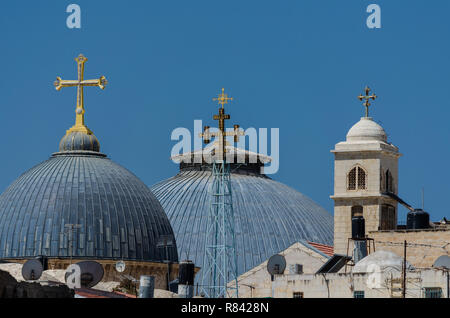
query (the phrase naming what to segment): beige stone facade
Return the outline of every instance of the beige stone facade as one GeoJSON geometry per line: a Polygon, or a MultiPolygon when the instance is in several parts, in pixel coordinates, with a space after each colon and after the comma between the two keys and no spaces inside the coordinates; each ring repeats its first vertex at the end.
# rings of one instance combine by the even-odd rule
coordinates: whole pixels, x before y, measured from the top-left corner
{"type": "MultiPolygon", "coordinates": [[[[307,243],[297,242],[287,249],[279,253],[279,254],[284,256],[286,260],[286,268],[284,272],[285,275],[289,275],[293,274],[293,270],[297,264],[302,265],[303,273],[311,274],[316,272],[328,259],[328,256],[313,248],[307,243]]],[[[254,298],[273,297],[272,290],[272,278],[267,269],[267,260],[265,262],[238,277],[239,295],[240,298],[254,298]]],[[[275,275],[274,280],[279,276],[285,276],[283,275],[275,275]]]]}
{"type": "MultiPolygon", "coordinates": [[[[295,297],[310,298],[353,298],[357,296],[367,298],[402,298],[403,279],[401,266],[391,267],[389,262],[383,266],[380,262],[380,271],[368,272],[356,272],[356,268],[350,266],[344,267],[337,273],[315,274],[329,258],[306,244],[300,242],[279,253],[286,258],[286,269],[283,274],[271,276],[267,271],[267,261],[238,277],[239,298],[291,298],[295,297]],[[303,264],[303,274],[293,272],[290,268],[297,264],[303,264]]],[[[448,297],[448,274],[445,270],[430,268],[416,268],[406,270],[406,298],[420,298],[429,297],[432,292],[442,298],[448,297]]],[[[398,263],[402,264],[402,258],[398,257],[398,263]]]]}
{"type": "Polygon", "coordinates": [[[407,245],[406,258],[412,265],[418,268],[424,268],[431,267],[438,257],[444,255],[450,255],[450,226],[438,229],[412,230],[381,231],[373,232],[369,232],[369,236],[375,240],[376,249],[379,249],[391,251],[398,255],[403,256],[404,252],[404,241],[407,241],[407,245]]]}
{"type": "Polygon", "coordinates": [[[352,237],[352,227],[351,225],[352,215],[351,211],[353,206],[357,206],[358,205],[363,206],[363,216],[365,220],[366,234],[372,231],[377,231],[379,228],[381,220],[380,221],[381,208],[383,204],[388,204],[397,207],[396,202],[387,196],[381,195],[377,197],[364,197],[341,199],[335,198],[334,221],[334,250],[336,254],[347,254],[347,250],[351,252],[352,251],[354,242],[348,239],[352,237]]]}
{"type": "Polygon", "coordinates": [[[395,146],[387,142],[386,135],[383,129],[370,118],[362,118],[360,122],[354,125],[347,135],[347,140],[337,144],[332,152],[335,156],[334,183],[334,194],[330,197],[335,201],[334,218],[334,245],[335,253],[346,254],[347,249],[351,250],[353,246],[347,246],[351,237],[352,207],[362,206],[363,216],[365,220],[366,233],[382,229],[382,225],[386,223],[386,217],[381,213],[384,206],[392,207],[390,218],[392,230],[397,222],[397,202],[383,193],[388,190],[396,194],[398,190],[398,159],[401,155],[395,146]],[[363,176],[359,176],[352,183],[351,171],[355,168],[363,170],[363,176]],[[389,190],[386,182],[388,172],[390,176],[389,190]]]}
{"type": "MultiPolygon", "coordinates": [[[[380,285],[371,286],[368,280],[371,280],[371,274],[365,273],[351,274],[353,273],[338,273],[318,275],[285,275],[277,277],[273,283],[273,296],[276,298],[290,298],[302,296],[304,298],[354,298],[358,293],[365,298],[398,298],[402,297],[402,277],[401,272],[390,272],[381,274],[380,281],[380,285]]],[[[445,271],[434,269],[421,270],[408,272],[406,278],[406,298],[425,298],[430,291],[439,291],[441,298],[447,298],[447,274],[445,271]]]]}

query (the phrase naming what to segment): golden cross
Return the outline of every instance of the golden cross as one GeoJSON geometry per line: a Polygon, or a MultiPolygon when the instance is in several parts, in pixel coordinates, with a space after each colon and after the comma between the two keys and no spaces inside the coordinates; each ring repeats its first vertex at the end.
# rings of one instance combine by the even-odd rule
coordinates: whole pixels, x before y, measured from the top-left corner
{"type": "Polygon", "coordinates": [[[81,54],[74,60],[77,62],[78,70],[78,80],[62,80],[59,76],[54,83],[55,88],[59,91],[63,87],[77,87],[77,94],[76,117],[76,121],[74,126],[66,132],[69,133],[74,131],[83,132],[89,134],[93,133],[85,126],[84,121],[84,116],[85,112],[84,105],[84,97],[83,90],[85,86],[97,86],[104,89],[108,82],[104,76],[102,76],[98,79],[90,80],[84,80],[84,65],[88,59],[81,54]]]}
{"type": "Polygon", "coordinates": [[[225,160],[225,155],[226,151],[225,146],[226,143],[225,138],[228,136],[234,136],[234,142],[239,142],[239,136],[243,136],[246,134],[241,130],[239,129],[239,125],[234,125],[234,130],[230,132],[226,132],[225,125],[225,120],[230,120],[230,115],[225,114],[224,104],[228,104],[228,100],[234,100],[230,97],[224,93],[224,88],[222,88],[222,94],[212,100],[216,101],[223,106],[219,110],[219,114],[213,116],[213,120],[218,120],[219,124],[219,128],[217,132],[210,132],[210,127],[205,125],[204,129],[204,133],[200,133],[200,137],[204,139],[205,144],[208,144],[211,140],[212,137],[218,137],[218,145],[215,157],[220,159],[218,160],[225,160]]]}
{"type": "Polygon", "coordinates": [[[228,102],[228,100],[233,101],[233,98],[229,98],[227,94],[224,93],[224,88],[222,88],[222,93],[218,95],[218,97],[213,99],[213,101],[218,101],[218,103],[222,105],[222,109],[224,108],[224,104],[227,104],[228,102]]]}
{"type": "Polygon", "coordinates": [[[370,91],[371,91],[369,87],[366,86],[365,89],[365,96],[361,95],[358,96],[359,100],[361,101],[365,100],[363,104],[364,107],[365,105],[366,111],[366,116],[364,117],[369,117],[369,106],[372,104],[368,101],[370,101],[370,99],[374,100],[378,97],[374,94],[373,94],[369,96],[370,91]]]}

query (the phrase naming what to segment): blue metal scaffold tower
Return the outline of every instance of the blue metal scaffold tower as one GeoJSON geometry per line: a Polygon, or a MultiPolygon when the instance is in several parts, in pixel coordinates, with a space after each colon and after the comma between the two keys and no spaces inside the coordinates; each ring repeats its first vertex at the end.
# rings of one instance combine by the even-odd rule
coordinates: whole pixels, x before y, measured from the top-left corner
{"type": "Polygon", "coordinates": [[[233,210],[231,185],[230,174],[230,163],[226,162],[226,157],[225,138],[228,136],[234,136],[234,141],[237,142],[240,136],[245,134],[239,129],[239,125],[234,125],[234,130],[230,132],[225,132],[225,120],[230,119],[230,115],[225,114],[224,106],[228,101],[233,99],[227,96],[222,87],[222,93],[215,100],[223,106],[219,110],[219,115],[215,115],[214,120],[219,120],[219,127],[218,132],[210,132],[210,126],[205,126],[204,132],[201,136],[205,143],[209,143],[212,137],[217,137],[212,169],[213,180],[210,190],[210,211],[208,220],[205,244],[205,251],[202,272],[203,270],[201,292],[205,297],[212,298],[238,297],[237,268],[237,260],[235,234],[235,220],[233,210]]]}

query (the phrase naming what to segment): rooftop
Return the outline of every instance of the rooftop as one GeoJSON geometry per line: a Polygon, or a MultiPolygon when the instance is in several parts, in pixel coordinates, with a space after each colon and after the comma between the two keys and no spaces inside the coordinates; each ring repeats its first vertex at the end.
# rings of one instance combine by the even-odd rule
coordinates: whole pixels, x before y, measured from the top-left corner
{"type": "Polygon", "coordinates": [[[319,250],[330,257],[334,255],[334,247],[332,246],[319,243],[312,242],[308,241],[308,244],[319,250]]]}

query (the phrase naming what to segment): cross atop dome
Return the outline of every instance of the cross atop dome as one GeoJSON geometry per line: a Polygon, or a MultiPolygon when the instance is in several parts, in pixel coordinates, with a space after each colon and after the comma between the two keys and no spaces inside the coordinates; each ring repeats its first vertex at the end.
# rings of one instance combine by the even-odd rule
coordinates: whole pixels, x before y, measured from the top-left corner
{"type": "Polygon", "coordinates": [[[366,113],[365,117],[369,117],[369,106],[371,105],[370,100],[370,99],[374,100],[378,97],[374,94],[370,95],[369,94],[371,90],[367,85],[365,88],[365,96],[364,96],[360,94],[358,97],[360,101],[363,101],[364,99],[363,107],[364,105],[366,109],[366,113]]]}
{"type": "Polygon", "coordinates": [[[213,99],[213,101],[218,101],[218,103],[222,105],[222,108],[224,108],[224,104],[227,104],[228,102],[228,100],[233,101],[233,99],[232,97],[228,97],[228,95],[224,93],[224,88],[222,88],[222,93],[218,95],[218,97],[213,99]]]}
{"type": "Polygon", "coordinates": [[[95,86],[99,87],[103,90],[108,83],[105,77],[103,75],[98,79],[88,80],[84,80],[84,65],[88,60],[82,53],[74,60],[77,62],[78,72],[78,80],[64,80],[59,77],[57,79],[54,83],[55,88],[59,91],[62,87],[77,87],[77,94],[76,117],[76,121],[74,126],[67,131],[67,135],[73,132],[81,132],[89,135],[93,134],[91,130],[85,126],[84,119],[85,110],[84,107],[84,96],[83,91],[85,86],[95,86]]]}
{"type": "Polygon", "coordinates": [[[234,125],[234,130],[231,132],[226,132],[225,125],[225,120],[229,120],[231,118],[229,114],[225,114],[224,104],[227,104],[229,100],[232,102],[233,98],[224,93],[224,88],[222,88],[222,93],[212,100],[216,101],[223,106],[219,110],[219,114],[213,116],[213,120],[218,120],[219,124],[219,130],[216,132],[210,132],[210,126],[204,126],[204,132],[200,134],[200,137],[204,139],[205,144],[209,143],[212,137],[218,137],[218,144],[216,156],[219,160],[224,160],[226,151],[226,143],[225,138],[228,136],[234,136],[234,141],[237,142],[239,141],[239,136],[243,136],[245,135],[243,131],[239,129],[239,125],[234,125]]]}

